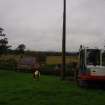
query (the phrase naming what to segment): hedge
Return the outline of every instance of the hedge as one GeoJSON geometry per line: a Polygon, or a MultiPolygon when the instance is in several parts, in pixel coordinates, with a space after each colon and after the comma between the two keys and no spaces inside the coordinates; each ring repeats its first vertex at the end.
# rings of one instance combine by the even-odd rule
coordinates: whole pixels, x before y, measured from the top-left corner
{"type": "Polygon", "coordinates": [[[9,70],[15,70],[16,66],[16,61],[13,59],[10,59],[6,60],[0,60],[0,69],[9,70]]]}

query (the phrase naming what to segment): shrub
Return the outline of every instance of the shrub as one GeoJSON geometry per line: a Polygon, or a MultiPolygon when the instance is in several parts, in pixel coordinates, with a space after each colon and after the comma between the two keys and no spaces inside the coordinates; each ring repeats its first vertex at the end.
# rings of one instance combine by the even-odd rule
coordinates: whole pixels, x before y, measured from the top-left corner
{"type": "MultiPolygon", "coordinates": [[[[55,70],[56,65],[46,65],[42,67],[40,71],[41,71],[42,74],[55,75],[60,75],[61,69],[57,70],[55,70]]],[[[66,65],[66,69],[65,74],[67,76],[74,76],[74,70],[72,66],[73,65],[66,65]]]]}
{"type": "Polygon", "coordinates": [[[0,69],[11,70],[15,70],[16,66],[16,61],[13,59],[9,59],[5,60],[0,60],[0,69]]]}

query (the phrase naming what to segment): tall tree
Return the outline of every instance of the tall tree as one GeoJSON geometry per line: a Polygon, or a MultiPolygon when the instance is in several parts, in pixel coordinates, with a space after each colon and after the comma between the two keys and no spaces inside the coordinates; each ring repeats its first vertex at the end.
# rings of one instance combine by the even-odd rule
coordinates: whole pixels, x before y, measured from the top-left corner
{"type": "Polygon", "coordinates": [[[24,53],[25,47],[26,49],[26,45],[25,44],[21,44],[17,47],[17,51],[20,53],[24,53]]]}
{"type": "Polygon", "coordinates": [[[0,28],[0,53],[3,54],[1,53],[6,53],[7,52],[9,47],[12,47],[8,45],[8,38],[6,38],[6,34],[3,33],[4,29],[2,28],[0,28]]]}

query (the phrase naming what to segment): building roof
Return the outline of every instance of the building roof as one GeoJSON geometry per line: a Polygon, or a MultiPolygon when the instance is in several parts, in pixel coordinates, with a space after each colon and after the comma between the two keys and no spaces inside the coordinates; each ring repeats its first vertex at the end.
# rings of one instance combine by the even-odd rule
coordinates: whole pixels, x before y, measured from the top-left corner
{"type": "Polygon", "coordinates": [[[36,59],[33,57],[23,57],[25,58],[21,58],[21,61],[20,59],[19,64],[26,65],[33,65],[35,63],[36,59]]]}

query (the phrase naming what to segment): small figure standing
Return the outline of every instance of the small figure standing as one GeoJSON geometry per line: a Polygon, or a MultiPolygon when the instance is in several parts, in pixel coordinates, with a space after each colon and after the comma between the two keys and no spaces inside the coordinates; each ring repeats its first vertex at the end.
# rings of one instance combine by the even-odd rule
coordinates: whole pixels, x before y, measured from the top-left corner
{"type": "Polygon", "coordinates": [[[56,65],[54,69],[55,69],[55,72],[56,76],[60,74],[61,66],[59,63],[58,65],[56,65]]]}
{"type": "Polygon", "coordinates": [[[33,66],[32,75],[33,73],[33,79],[36,80],[34,79],[39,79],[40,75],[40,70],[39,72],[40,66],[38,62],[35,62],[33,66]]]}

